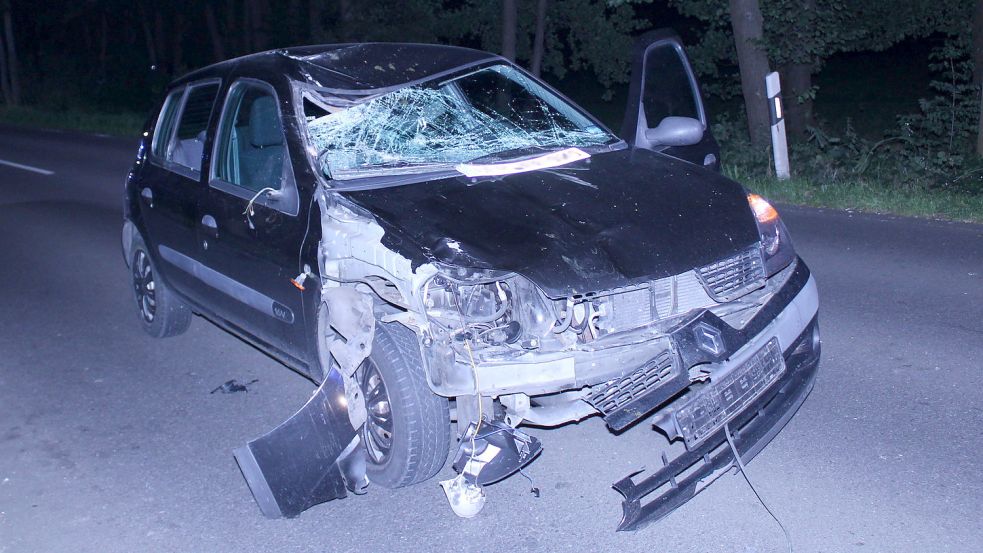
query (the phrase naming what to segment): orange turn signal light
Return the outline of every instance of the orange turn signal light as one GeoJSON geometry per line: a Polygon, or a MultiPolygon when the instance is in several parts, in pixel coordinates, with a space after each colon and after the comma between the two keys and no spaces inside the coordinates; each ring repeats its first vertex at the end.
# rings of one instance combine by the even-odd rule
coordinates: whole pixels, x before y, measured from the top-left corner
{"type": "Polygon", "coordinates": [[[778,212],[769,202],[759,195],[755,194],[748,194],[748,201],[757,221],[763,224],[768,223],[772,223],[778,220],[779,216],[778,212]]]}

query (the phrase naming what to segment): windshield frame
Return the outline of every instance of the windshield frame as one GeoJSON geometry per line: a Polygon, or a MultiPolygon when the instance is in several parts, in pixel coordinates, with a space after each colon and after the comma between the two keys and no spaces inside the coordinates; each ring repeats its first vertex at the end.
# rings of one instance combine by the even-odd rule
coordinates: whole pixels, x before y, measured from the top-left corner
{"type": "Polygon", "coordinates": [[[359,104],[402,89],[432,83],[442,83],[464,77],[494,66],[505,66],[515,71],[523,78],[544,89],[546,93],[554,95],[556,99],[608,135],[611,139],[602,144],[577,147],[589,154],[594,154],[619,150],[627,147],[625,141],[588,111],[552,86],[515,64],[503,58],[495,57],[479,62],[463,65],[455,69],[405,83],[403,85],[381,89],[354,89],[349,91],[317,86],[307,82],[293,81],[295,100],[298,104],[297,115],[301,137],[304,143],[309,164],[318,179],[328,188],[342,190],[354,190],[371,189],[415,183],[435,179],[462,176],[452,164],[432,170],[413,173],[394,173],[390,175],[375,175],[345,179],[334,179],[325,174],[320,168],[318,158],[321,154],[311,142],[308,127],[308,122],[303,103],[309,101],[316,105],[325,103],[324,98],[338,97],[340,104],[350,103],[353,96],[360,97],[359,104]]]}

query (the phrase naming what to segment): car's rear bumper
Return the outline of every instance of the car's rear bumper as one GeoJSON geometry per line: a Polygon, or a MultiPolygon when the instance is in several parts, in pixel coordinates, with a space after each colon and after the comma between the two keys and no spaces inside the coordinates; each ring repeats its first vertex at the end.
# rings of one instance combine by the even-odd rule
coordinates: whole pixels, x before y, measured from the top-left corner
{"type": "MultiPolygon", "coordinates": [[[[623,503],[623,518],[617,530],[635,530],[664,517],[701,491],[714,480],[735,466],[735,460],[726,440],[725,431],[722,427],[697,446],[670,460],[663,455],[661,468],[640,480],[641,472],[630,475],[612,485],[625,497],[623,503]],[[643,505],[642,499],[649,500],[643,505]]],[[[784,349],[786,369],[783,375],[746,408],[732,419],[728,424],[742,460],[747,461],[759,453],[778,433],[794,414],[812,389],[816,377],[820,353],[818,333],[818,319],[816,314],[792,343],[784,349]]]]}

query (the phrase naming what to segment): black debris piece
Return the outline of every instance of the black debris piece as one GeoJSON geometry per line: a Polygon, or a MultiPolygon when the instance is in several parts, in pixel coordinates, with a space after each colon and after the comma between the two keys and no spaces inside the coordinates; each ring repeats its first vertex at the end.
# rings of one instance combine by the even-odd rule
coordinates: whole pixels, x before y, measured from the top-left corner
{"type": "Polygon", "coordinates": [[[244,384],[239,382],[235,379],[232,379],[213,389],[210,393],[211,394],[218,392],[226,394],[241,392],[248,392],[248,386],[258,382],[258,378],[244,384]]]}

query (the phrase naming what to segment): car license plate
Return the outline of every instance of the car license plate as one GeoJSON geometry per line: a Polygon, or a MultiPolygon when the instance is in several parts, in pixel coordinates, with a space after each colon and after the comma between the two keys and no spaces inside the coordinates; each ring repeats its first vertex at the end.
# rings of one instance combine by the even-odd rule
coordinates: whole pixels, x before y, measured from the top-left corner
{"type": "Polygon", "coordinates": [[[676,419],[688,449],[694,448],[742,411],[785,372],[785,363],[777,338],[772,338],[768,343],[756,352],[747,360],[729,373],[700,389],[676,411],[676,419]]]}

